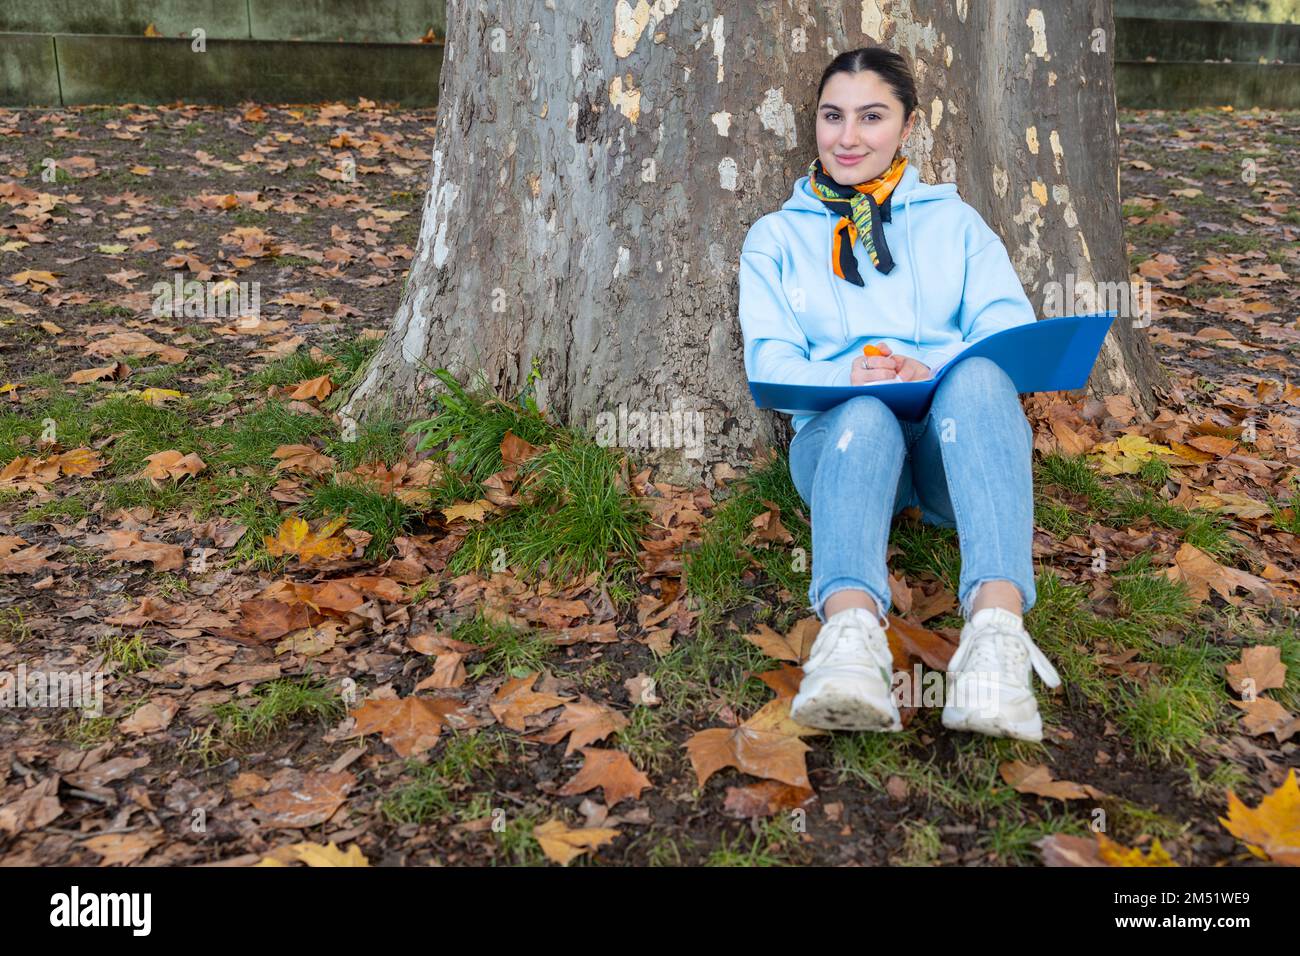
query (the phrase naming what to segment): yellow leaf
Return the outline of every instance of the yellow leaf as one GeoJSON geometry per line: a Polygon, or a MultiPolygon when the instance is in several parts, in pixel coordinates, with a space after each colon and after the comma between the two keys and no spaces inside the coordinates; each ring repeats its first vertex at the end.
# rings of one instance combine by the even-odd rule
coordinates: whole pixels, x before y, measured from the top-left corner
{"type": "Polygon", "coordinates": [[[346,852],[341,850],[331,841],[326,845],[304,842],[278,848],[254,866],[282,866],[287,865],[286,861],[295,859],[313,867],[369,867],[369,863],[355,843],[346,852]]]}
{"type": "Polygon", "coordinates": [[[142,401],[154,406],[159,406],[171,399],[177,399],[182,397],[182,393],[176,390],[149,387],[137,392],[131,392],[130,394],[138,395],[142,401]]]}
{"type": "Polygon", "coordinates": [[[1249,808],[1230,790],[1228,794],[1228,818],[1219,817],[1220,823],[1231,833],[1246,844],[1253,854],[1266,857],[1274,862],[1291,866],[1300,866],[1300,788],[1297,784],[1295,769],[1291,768],[1284,783],[1273,792],[1263,797],[1257,807],[1249,808]]]}
{"type": "Polygon", "coordinates": [[[1109,865],[1119,867],[1167,867],[1178,866],[1163,847],[1158,839],[1153,839],[1149,853],[1144,856],[1140,848],[1128,848],[1111,840],[1102,833],[1097,834],[1099,845],[1098,856],[1109,865]]]}
{"type": "Polygon", "coordinates": [[[566,865],[574,858],[610,841],[620,833],[614,828],[590,828],[570,829],[562,821],[554,819],[533,828],[533,834],[547,857],[553,861],[566,865]]]}
{"type": "Polygon", "coordinates": [[[273,556],[296,555],[302,564],[316,559],[329,560],[347,557],[353,552],[353,543],[346,538],[333,536],[346,522],[345,516],[333,519],[316,532],[312,532],[307,522],[299,518],[292,516],[285,518],[276,536],[266,536],[264,540],[268,553],[273,556]]]}

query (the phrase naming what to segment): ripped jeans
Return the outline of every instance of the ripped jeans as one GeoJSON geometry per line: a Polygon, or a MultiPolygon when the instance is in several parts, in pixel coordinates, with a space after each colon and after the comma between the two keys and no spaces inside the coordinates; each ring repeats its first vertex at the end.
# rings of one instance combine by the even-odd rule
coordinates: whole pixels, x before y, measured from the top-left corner
{"type": "Polygon", "coordinates": [[[909,505],[919,505],[926,523],[957,529],[962,554],[958,598],[967,619],[979,585],[990,579],[1009,580],[1019,588],[1026,613],[1036,601],[1032,552],[1033,520],[1032,459],[1033,434],[1010,378],[992,360],[978,357],[961,361],[939,381],[928,415],[919,422],[900,421],[884,403],[870,394],[857,396],[807,421],[791,441],[789,457],[793,483],[812,513],[812,581],[808,595],[813,609],[823,624],[825,599],[840,589],[859,589],[872,595],[884,627],[891,602],[885,555],[892,518],[909,505]]]}

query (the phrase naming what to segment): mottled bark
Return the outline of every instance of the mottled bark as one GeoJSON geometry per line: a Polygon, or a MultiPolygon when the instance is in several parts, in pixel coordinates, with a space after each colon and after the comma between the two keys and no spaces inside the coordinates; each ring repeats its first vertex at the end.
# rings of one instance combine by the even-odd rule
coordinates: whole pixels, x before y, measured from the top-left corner
{"type": "MultiPolygon", "coordinates": [[[[1038,7],[1010,1],[805,3],[798,0],[666,0],[592,4],[561,0],[450,0],[436,142],[417,251],[394,326],[344,413],[356,418],[380,401],[424,405],[435,382],[426,368],[447,367],[463,382],[476,375],[505,398],[519,393],[536,362],[538,400],[557,420],[596,431],[596,414],[626,408],[666,415],[675,407],[702,414],[704,454],[698,461],[677,449],[636,451],[677,481],[707,480],[715,463],[747,461],[757,445],[788,442],[788,419],[754,408],[746,383],[736,306],[739,248],[752,221],[779,207],[815,152],[814,116],[816,80],[833,54],[879,42],[906,54],[916,70],[922,113],[904,150],[927,182],[952,181],[1006,244],[1031,301],[1041,308],[1047,282],[1128,281],[1118,191],[1118,134],[1112,73],[1113,23],[1109,0],[1076,0],[1038,7]]],[[[1092,380],[1099,395],[1124,390],[1149,410],[1151,386],[1160,375],[1144,337],[1127,318],[1116,323],[1092,380]]]]}

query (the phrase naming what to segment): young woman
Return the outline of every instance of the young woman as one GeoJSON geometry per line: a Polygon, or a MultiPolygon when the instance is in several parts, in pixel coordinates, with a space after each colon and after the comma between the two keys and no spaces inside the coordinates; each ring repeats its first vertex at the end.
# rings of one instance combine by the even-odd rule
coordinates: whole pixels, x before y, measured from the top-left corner
{"type": "MultiPolygon", "coordinates": [[[[789,450],[792,479],[811,513],[813,550],[810,601],[823,626],[810,652],[791,714],[801,724],[829,729],[901,730],[892,684],[892,660],[885,632],[890,601],[885,553],[892,517],[908,505],[919,505],[926,522],[957,529],[962,559],[958,598],[966,621],[950,665],[942,721],[946,727],[1041,741],[1041,720],[1028,673],[1031,665],[1048,686],[1059,686],[1060,677],[1023,628],[1022,616],[1036,601],[1032,555],[1032,432],[1010,378],[990,359],[971,358],[947,371],[922,422],[900,421],[878,397],[862,394],[820,414],[789,409],[795,434],[789,450]]],[[[780,210],[761,217],[749,230],[741,254],[739,305],[748,378],[758,381],[841,386],[926,378],[970,344],[992,333],[1037,320],[1001,241],[951,183],[925,184],[900,151],[914,124],[918,102],[914,79],[903,56],[875,46],[842,53],[827,66],[817,91],[816,156],[780,210]],[[864,356],[867,343],[882,354],[864,356]]]]}

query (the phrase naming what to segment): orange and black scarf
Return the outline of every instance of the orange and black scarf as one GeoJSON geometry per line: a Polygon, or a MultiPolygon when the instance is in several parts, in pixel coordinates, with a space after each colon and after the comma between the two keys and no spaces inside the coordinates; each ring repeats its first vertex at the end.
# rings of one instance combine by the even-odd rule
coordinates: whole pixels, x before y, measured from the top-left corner
{"type": "Polygon", "coordinates": [[[884,238],[883,223],[891,221],[891,202],[893,190],[901,179],[908,160],[900,154],[880,176],[855,186],[844,186],[835,181],[824,169],[819,157],[814,159],[807,170],[811,191],[831,210],[841,216],[835,227],[832,263],[837,276],[859,286],[865,285],[852,248],[859,235],[873,264],[881,273],[888,274],[895,265],[884,238]]]}

